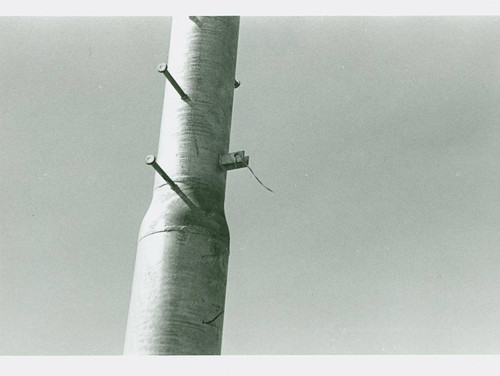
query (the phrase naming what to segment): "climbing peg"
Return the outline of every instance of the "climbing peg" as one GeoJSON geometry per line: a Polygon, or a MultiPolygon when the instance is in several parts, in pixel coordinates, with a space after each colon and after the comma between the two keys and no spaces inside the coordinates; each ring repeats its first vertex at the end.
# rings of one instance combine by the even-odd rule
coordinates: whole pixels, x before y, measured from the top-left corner
{"type": "Polygon", "coordinates": [[[168,80],[180,96],[182,100],[184,100],[188,99],[188,96],[181,88],[176,81],[168,71],[168,68],[166,63],[160,63],[157,68],[158,72],[163,73],[168,80]]]}

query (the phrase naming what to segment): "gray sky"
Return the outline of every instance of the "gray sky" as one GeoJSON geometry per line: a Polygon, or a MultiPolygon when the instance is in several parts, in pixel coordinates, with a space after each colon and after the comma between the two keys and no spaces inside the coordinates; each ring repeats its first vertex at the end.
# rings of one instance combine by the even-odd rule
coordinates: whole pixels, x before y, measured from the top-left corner
{"type": "MultiPolygon", "coordinates": [[[[245,150],[258,177],[276,192],[271,195],[244,169],[229,172],[225,211],[232,235],[222,354],[443,354],[499,353],[500,279],[500,175],[500,105],[500,17],[322,17],[241,18],[237,77],[242,83],[235,93],[230,150],[245,150]]],[[[118,354],[122,351],[139,226],[151,199],[154,172],[144,164],[144,156],[157,151],[165,79],[156,72],[156,64],[167,60],[171,18],[5,18],[0,18],[0,159],[0,206],[0,353],[9,355],[118,354]]]]}

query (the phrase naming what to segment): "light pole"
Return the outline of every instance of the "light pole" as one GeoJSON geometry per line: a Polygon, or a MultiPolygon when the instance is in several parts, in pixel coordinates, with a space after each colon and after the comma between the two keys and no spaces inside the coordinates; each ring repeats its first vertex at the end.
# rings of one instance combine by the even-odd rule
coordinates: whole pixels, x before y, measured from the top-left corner
{"type": "Polygon", "coordinates": [[[168,65],[159,65],[158,70],[167,76],[160,137],[157,158],[149,157],[147,162],[156,169],[152,202],[141,225],[124,350],[124,354],[220,354],[224,311],[229,250],[229,234],[224,211],[226,169],[240,167],[238,157],[245,158],[243,154],[228,154],[232,110],[239,25],[239,17],[173,17],[168,65]],[[171,181],[160,175],[162,171],[171,181]]]}

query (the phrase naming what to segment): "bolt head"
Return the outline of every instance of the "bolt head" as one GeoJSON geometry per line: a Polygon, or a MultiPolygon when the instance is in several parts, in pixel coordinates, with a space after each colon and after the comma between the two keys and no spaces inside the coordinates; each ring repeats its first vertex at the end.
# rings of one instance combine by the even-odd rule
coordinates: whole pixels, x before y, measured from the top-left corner
{"type": "Polygon", "coordinates": [[[162,63],[157,66],[157,71],[162,73],[167,70],[167,65],[166,63],[162,63]]]}
{"type": "Polygon", "coordinates": [[[154,163],[156,159],[154,155],[148,155],[146,158],[146,164],[150,165],[154,163]]]}

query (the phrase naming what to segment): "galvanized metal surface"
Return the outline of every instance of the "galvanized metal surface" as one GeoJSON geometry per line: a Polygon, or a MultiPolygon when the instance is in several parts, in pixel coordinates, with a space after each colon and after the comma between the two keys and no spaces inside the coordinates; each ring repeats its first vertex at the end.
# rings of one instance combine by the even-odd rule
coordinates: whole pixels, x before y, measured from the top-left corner
{"type": "Polygon", "coordinates": [[[228,153],[235,75],[239,17],[196,17],[196,22],[187,17],[173,17],[168,68],[189,97],[189,101],[183,101],[171,85],[166,85],[164,108],[157,161],[171,178],[190,198],[200,210],[191,210],[160,176],[156,174],[152,202],[141,226],[124,350],[124,354],[220,354],[229,250],[229,233],[224,212],[226,172],[219,168],[219,157],[228,153]]]}

